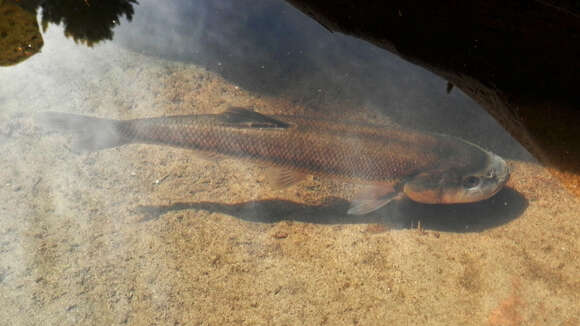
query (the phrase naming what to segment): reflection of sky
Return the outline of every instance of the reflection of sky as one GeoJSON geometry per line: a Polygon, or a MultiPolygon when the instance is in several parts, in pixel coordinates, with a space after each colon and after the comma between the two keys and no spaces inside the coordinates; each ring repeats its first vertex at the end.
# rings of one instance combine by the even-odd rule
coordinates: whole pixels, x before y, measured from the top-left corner
{"type": "MultiPolygon", "coordinates": [[[[408,85],[417,77],[430,76],[392,56],[383,61],[384,51],[376,49],[359,40],[338,34],[332,34],[294,8],[280,1],[174,1],[167,5],[154,1],[145,1],[137,8],[137,14],[132,24],[124,24],[116,32],[116,41],[135,50],[168,58],[199,63],[256,90],[282,94],[287,87],[296,88],[304,78],[311,80],[312,75],[325,75],[318,85],[308,85],[312,87],[327,88],[338,82],[351,82],[351,87],[377,89],[376,82],[389,80],[389,84],[408,85]]],[[[383,94],[394,90],[381,84],[380,89],[383,94]]],[[[427,82],[434,82],[433,78],[418,78],[427,82]]]]}
{"type": "MultiPolygon", "coordinates": [[[[62,27],[51,25],[43,36],[45,45],[41,53],[16,66],[2,68],[0,96],[0,103],[6,111],[11,108],[26,109],[28,103],[37,110],[66,111],[68,107],[85,107],[86,96],[93,96],[103,73],[121,66],[118,45],[147,55],[196,64],[218,73],[235,84],[256,93],[285,97],[314,111],[328,103],[344,103],[353,108],[365,106],[382,113],[407,126],[457,135],[487,147],[508,158],[527,158],[525,151],[511,139],[495,121],[476,104],[455,88],[450,95],[445,92],[446,82],[429,72],[368,43],[339,33],[331,33],[316,22],[283,1],[265,0],[225,0],[221,1],[199,0],[179,0],[168,2],[143,0],[136,7],[132,22],[124,20],[114,31],[114,44],[106,41],[90,49],[62,37],[62,27]],[[303,101],[319,96],[322,101],[303,101]]],[[[137,84],[127,85],[123,77],[119,77],[118,85],[110,85],[123,90],[123,97],[131,98],[137,84]]],[[[112,98],[111,105],[117,105],[112,98]]]]}
{"type": "Polygon", "coordinates": [[[329,31],[285,2],[272,0],[212,1],[207,0],[161,2],[145,0],[138,6],[132,23],[123,23],[115,32],[115,42],[139,52],[169,59],[195,63],[220,74],[235,83],[252,91],[289,97],[304,98],[316,92],[328,92],[334,98],[338,97],[350,103],[374,107],[401,123],[422,129],[451,133],[470,139],[510,157],[526,156],[496,122],[476,104],[455,88],[451,94],[445,94],[446,82],[430,73],[364,41],[329,31]]]}

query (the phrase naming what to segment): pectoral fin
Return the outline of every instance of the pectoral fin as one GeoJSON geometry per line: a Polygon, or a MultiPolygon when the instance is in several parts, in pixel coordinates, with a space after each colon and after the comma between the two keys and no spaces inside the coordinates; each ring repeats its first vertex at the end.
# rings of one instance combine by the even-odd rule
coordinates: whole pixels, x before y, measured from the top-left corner
{"type": "Polygon", "coordinates": [[[386,205],[393,200],[401,198],[404,195],[399,191],[397,191],[395,186],[390,185],[382,185],[378,186],[368,186],[356,195],[355,199],[351,203],[351,205],[347,213],[353,215],[364,215],[374,211],[386,205]]]}

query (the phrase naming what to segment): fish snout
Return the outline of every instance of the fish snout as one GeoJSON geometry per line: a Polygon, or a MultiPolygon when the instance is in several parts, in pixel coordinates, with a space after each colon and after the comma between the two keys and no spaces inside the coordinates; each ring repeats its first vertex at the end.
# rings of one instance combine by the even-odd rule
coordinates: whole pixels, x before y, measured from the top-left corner
{"type": "Polygon", "coordinates": [[[503,158],[495,154],[490,153],[489,163],[485,173],[482,176],[482,180],[479,191],[480,197],[478,200],[481,200],[489,198],[493,196],[501,190],[507,182],[509,180],[511,171],[509,166],[503,158]]]}
{"type": "Polygon", "coordinates": [[[488,174],[492,174],[491,176],[496,180],[498,188],[500,189],[506,184],[510,177],[511,171],[509,166],[504,159],[499,156],[495,154],[491,154],[493,155],[491,160],[488,174]]]}

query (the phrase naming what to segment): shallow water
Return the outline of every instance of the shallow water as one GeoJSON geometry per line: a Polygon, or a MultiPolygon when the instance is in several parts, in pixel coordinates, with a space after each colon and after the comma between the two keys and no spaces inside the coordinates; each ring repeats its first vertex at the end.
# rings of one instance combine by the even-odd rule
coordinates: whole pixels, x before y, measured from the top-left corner
{"type": "Polygon", "coordinates": [[[251,6],[244,2],[178,2],[161,6],[152,1],[141,1],[131,22],[122,19],[112,42],[102,42],[90,48],[66,38],[62,26],[50,25],[45,33],[42,52],[17,65],[0,68],[0,304],[0,319],[12,325],[143,325],[301,324],[556,325],[576,325],[579,319],[580,268],[577,221],[580,202],[571,194],[474,102],[456,89],[447,95],[445,80],[362,41],[329,32],[282,1],[261,1],[251,6]],[[345,214],[358,186],[316,176],[288,189],[275,191],[268,185],[264,168],[235,160],[212,161],[199,158],[187,150],[151,145],[132,145],[80,155],[70,151],[69,137],[41,130],[30,119],[35,112],[58,111],[125,119],[179,114],[218,113],[231,106],[251,107],[264,114],[294,114],[382,123],[393,121],[408,127],[455,135],[487,147],[506,158],[514,170],[506,188],[489,200],[467,205],[429,206],[402,200],[361,218],[345,214]]]}

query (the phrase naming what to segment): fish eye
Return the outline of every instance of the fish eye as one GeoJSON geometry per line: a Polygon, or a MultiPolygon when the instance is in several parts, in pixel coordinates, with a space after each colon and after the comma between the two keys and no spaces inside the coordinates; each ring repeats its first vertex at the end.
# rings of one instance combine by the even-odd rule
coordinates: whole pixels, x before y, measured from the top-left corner
{"type": "Polygon", "coordinates": [[[463,187],[467,189],[473,188],[479,185],[480,183],[480,178],[479,178],[475,176],[469,176],[463,179],[463,187]]]}

